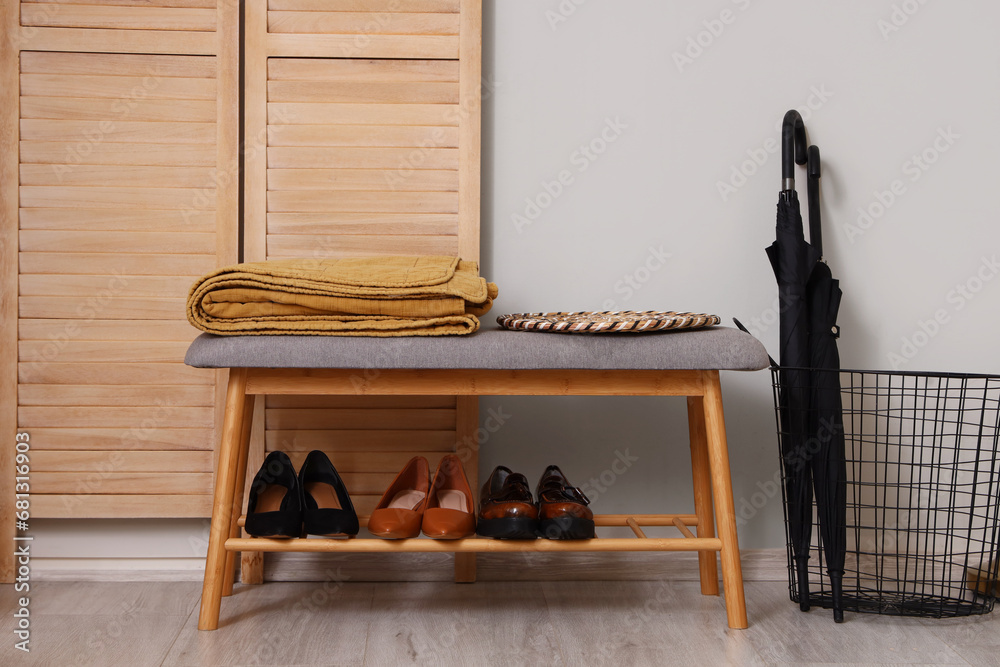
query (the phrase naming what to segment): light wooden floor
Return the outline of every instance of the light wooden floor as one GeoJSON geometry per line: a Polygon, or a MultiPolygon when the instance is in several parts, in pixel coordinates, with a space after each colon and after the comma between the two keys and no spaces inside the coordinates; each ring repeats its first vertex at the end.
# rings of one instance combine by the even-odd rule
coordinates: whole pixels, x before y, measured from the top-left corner
{"type": "Polygon", "coordinates": [[[847,623],[838,626],[824,609],[802,614],[787,599],[784,584],[772,581],[746,584],[751,627],[743,632],[727,630],[722,599],[701,597],[697,582],[621,581],[616,582],[420,583],[271,583],[260,586],[238,586],[233,597],[224,599],[220,629],[209,633],[196,631],[199,583],[34,583],[31,590],[32,652],[27,656],[13,648],[12,618],[15,596],[12,586],[0,586],[1,665],[101,666],[188,665],[664,665],[952,664],[1000,665],[1000,612],[977,618],[937,621],[848,614],[847,623]]]}

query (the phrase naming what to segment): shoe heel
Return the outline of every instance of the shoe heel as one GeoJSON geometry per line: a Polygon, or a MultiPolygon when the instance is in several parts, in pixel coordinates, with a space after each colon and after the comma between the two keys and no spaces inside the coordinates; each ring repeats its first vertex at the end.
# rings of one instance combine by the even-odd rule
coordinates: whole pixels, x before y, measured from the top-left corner
{"type": "Polygon", "coordinates": [[[499,518],[497,519],[479,519],[476,531],[478,535],[498,539],[536,539],[539,527],[538,520],[527,518],[499,518]]]}

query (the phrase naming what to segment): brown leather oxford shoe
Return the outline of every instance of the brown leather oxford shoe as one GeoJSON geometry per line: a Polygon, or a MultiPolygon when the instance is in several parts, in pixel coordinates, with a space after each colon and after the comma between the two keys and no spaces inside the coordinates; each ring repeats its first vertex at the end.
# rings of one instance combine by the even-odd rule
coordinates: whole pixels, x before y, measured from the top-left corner
{"type": "Polygon", "coordinates": [[[513,472],[505,466],[497,466],[482,488],[480,500],[477,533],[481,536],[506,539],[536,539],[538,526],[538,509],[534,502],[527,480],[522,474],[513,472]]]}
{"type": "Polygon", "coordinates": [[[567,479],[558,466],[549,465],[540,479],[536,488],[536,495],[538,499],[539,535],[548,539],[590,539],[596,537],[593,513],[588,506],[590,501],[578,488],[570,485],[567,479]]]}

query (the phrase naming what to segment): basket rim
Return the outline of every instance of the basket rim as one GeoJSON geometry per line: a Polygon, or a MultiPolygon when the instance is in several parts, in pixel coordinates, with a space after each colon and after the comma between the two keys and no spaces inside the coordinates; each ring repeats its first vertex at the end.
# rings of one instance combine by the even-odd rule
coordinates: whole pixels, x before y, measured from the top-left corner
{"type": "Polygon", "coordinates": [[[769,367],[772,372],[785,371],[809,371],[832,372],[858,374],[895,376],[906,377],[930,377],[950,379],[975,379],[1000,380],[1000,374],[932,371],[877,370],[873,369],[854,369],[850,368],[832,369],[773,365],[769,367]]]}

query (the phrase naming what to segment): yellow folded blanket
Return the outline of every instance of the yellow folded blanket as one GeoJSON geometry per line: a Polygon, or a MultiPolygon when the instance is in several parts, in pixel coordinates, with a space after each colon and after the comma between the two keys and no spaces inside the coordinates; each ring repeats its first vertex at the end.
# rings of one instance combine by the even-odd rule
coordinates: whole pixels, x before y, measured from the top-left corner
{"type": "Polygon", "coordinates": [[[395,256],[335,259],[294,259],[232,265],[208,274],[194,284],[187,299],[187,319],[200,330],[219,335],[282,335],[287,334],[361,336],[420,336],[473,334],[479,327],[478,316],[489,311],[498,288],[479,276],[477,263],[444,256],[395,256]]]}

